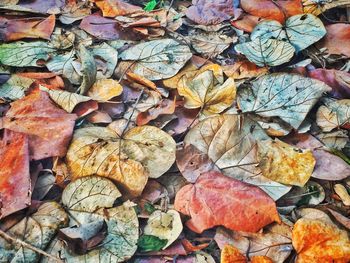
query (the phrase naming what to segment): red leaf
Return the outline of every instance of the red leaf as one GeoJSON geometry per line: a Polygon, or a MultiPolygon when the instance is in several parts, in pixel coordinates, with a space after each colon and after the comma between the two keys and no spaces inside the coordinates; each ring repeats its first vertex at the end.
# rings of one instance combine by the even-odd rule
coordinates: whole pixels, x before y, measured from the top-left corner
{"type": "Polygon", "coordinates": [[[0,190],[0,219],[15,212],[25,208],[30,204],[31,198],[31,186],[29,170],[29,162],[28,143],[27,136],[21,133],[17,133],[9,130],[5,130],[2,140],[0,140],[0,190]]]}
{"type": "Polygon", "coordinates": [[[3,119],[3,127],[14,131],[28,134],[30,154],[31,159],[37,160],[47,158],[53,156],[65,156],[71,137],[75,123],[76,118],[77,118],[75,114],[69,114],[55,105],[49,98],[48,94],[42,91],[38,91],[12,103],[9,111],[8,111],[3,119]]]}
{"type": "Polygon", "coordinates": [[[333,24],[326,26],[327,33],[324,39],[320,42],[318,46],[321,47],[325,47],[327,48],[329,53],[332,54],[343,54],[349,57],[350,57],[350,45],[348,44],[350,40],[350,24],[349,24],[335,23],[337,24],[333,24]],[[344,43],[343,45],[339,43],[344,43]]]}
{"type": "Polygon", "coordinates": [[[209,172],[201,175],[193,185],[185,185],[177,194],[175,200],[175,209],[186,215],[192,216],[186,224],[192,231],[199,233],[214,226],[222,225],[231,230],[251,232],[257,232],[263,227],[275,221],[280,223],[280,219],[274,201],[264,192],[259,188],[225,176],[218,172],[209,172]]]}
{"type": "Polygon", "coordinates": [[[289,17],[294,15],[303,13],[302,5],[300,0],[279,0],[275,1],[267,0],[241,0],[241,5],[242,9],[251,15],[260,17],[262,18],[276,20],[282,23],[289,17]]]}
{"type": "Polygon", "coordinates": [[[55,15],[52,15],[46,18],[14,18],[0,17],[0,40],[6,41],[10,41],[17,40],[25,38],[40,38],[49,40],[55,26],[55,15]]]}

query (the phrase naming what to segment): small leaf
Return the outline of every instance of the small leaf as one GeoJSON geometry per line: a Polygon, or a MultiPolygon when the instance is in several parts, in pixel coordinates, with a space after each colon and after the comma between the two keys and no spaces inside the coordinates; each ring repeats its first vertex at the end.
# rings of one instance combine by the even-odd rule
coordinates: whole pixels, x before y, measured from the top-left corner
{"type": "Polygon", "coordinates": [[[188,46],[180,44],[174,40],[170,39],[164,39],[160,40],[155,40],[148,42],[138,44],[128,49],[120,54],[120,58],[123,60],[130,60],[134,61],[134,65],[132,67],[133,72],[150,80],[158,80],[172,77],[184,66],[187,61],[191,58],[192,54],[188,46]]]}
{"type": "Polygon", "coordinates": [[[89,96],[93,99],[99,101],[104,102],[108,101],[113,98],[120,95],[123,91],[123,87],[120,85],[118,81],[111,79],[99,79],[101,80],[97,80],[89,90],[88,92],[88,96],[89,96]]]}
{"type": "Polygon", "coordinates": [[[238,102],[243,112],[249,112],[257,114],[264,117],[278,117],[289,124],[297,130],[310,110],[322,95],[323,93],[331,90],[329,86],[320,81],[295,74],[279,73],[273,73],[275,74],[266,75],[253,82],[251,87],[238,89],[238,102]]]}
{"type": "Polygon", "coordinates": [[[157,4],[157,0],[149,0],[145,6],[144,9],[146,11],[150,11],[154,10],[157,4]]]}
{"type": "Polygon", "coordinates": [[[293,57],[295,50],[293,46],[286,42],[274,39],[266,39],[256,38],[251,41],[236,45],[235,48],[236,51],[245,55],[248,59],[250,61],[261,67],[266,66],[277,66],[285,63],[289,61],[293,57]]]}
{"type": "Polygon", "coordinates": [[[161,239],[155,236],[151,235],[143,235],[139,238],[138,243],[138,247],[141,252],[159,251],[160,250],[167,244],[167,240],[165,239],[161,239]]]}

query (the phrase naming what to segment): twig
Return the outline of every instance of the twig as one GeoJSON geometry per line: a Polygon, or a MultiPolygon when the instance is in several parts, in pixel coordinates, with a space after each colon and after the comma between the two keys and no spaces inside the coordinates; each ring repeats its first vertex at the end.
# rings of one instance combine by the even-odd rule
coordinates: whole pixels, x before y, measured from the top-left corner
{"type": "Polygon", "coordinates": [[[56,262],[64,263],[64,261],[52,255],[51,255],[44,251],[25,242],[25,241],[12,237],[2,230],[0,230],[0,236],[7,240],[7,241],[18,244],[33,251],[49,258],[55,261],[56,262]]]}

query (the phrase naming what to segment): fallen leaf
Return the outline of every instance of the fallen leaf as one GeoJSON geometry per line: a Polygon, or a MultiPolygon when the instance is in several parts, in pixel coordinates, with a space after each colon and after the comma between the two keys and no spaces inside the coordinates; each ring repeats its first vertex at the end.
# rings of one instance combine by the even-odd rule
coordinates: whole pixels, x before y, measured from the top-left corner
{"type": "Polygon", "coordinates": [[[252,15],[267,19],[271,19],[276,20],[280,22],[284,22],[286,18],[295,15],[303,13],[302,5],[300,0],[290,0],[282,1],[278,0],[274,2],[267,0],[257,0],[253,1],[249,0],[241,0],[241,6],[243,10],[252,15]]]}
{"type": "Polygon", "coordinates": [[[138,242],[138,246],[141,252],[145,252],[158,251],[162,249],[167,243],[167,241],[166,239],[162,239],[156,236],[150,235],[143,235],[139,238],[138,242]]]}
{"type": "Polygon", "coordinates": [[[308,262],[329,262],[333,261],[340,262],[348,262],[350,259],[350,241],[346,231],[340,229],[332,223],[321,219],[314,219],[300,218],[294,225],[292,233],[292,238],[293,246],[298,254],[296,261],[297,263],[308,262]]]}
{"type": "Polygon", "coordinates": [[[287,19],[284,25],[274,20],[265,20],[259,23],[254,29],[250,37],[252,40],[257,39],[276,39],[284,41],[288,41],[295,49],[297,53],[298,52],[304,49],[313,44],[319,40],[326,35],[326,30],[321,20],[315,16],[311,14],[299,14],[291,17],[287,19]]]}
{"type": "Polygon", "coordinates": [[[152,235],[158,237],[158,238],[167,240],[167,243],[162,247],[162,251],[167,248],[178,238],[181,233],[183,228],[180,216],[178,212],[174,210],[168,210],[167,212],[163,212],[159,210],[157,210],[152,213],[147,221],[147,224],[144,229],[144,235],[152,235]]]}
{"type": "Polygon", "coordinates": [[[0,40],[7,42],[21,39],[26,38],[39,38],[49,40],[55,26],[55,17],[56,16],[52,15],[46,18],[24,18],[26,19],[18,18],[4,17],[0,17],[0,25],[2,25],[0,31],[0,40]]]}
{"type": "Polygon", "coordinates": [[[18,74],[13,74],[5,83],[0,86],[0,97],[4,99],[14,100],[19,99],[25,96],[25,91],[29,89],[29,87],[33,84],[35,80],[33,79],[17,75],[18,74]]]}
{"type": "Polygon", "coordinates": [[[192,0],[192,6],[187,9],[186,14],[187,17],[198,24],[207,25],[212,25],[218,24],[226,20],[229,20],[234,14],[233,0],[222,0],[218,1],[212,0],[192,0]]]}
{"type": "Polygon", "coordinates": [[[247,262],[247,258],[243,255],[242,255],[238,249],[231,245],[225,245],[221,251],[221,258],[220,262],[223,263],[245,263],[247,262]]]}
{"type": "Polygon", "coordinates": [[[280,219],[274,201],[265,193],[259,188],[225,176],[218,172],[208,172],[200,176],[194,185],[189,185],[185,186],[177,193],[174,205],[175,209],[182,213],[191,217],[191,219],[185,223],[191,230],[198,233],[215,226],[222,225],[229,229],[242,231],[257,232],[263,227],[275,221],[280,223],[280,219]]]}
{"type": "Polygon", "coordinates": [[[347,5],[348,3],[349,5],[349,0],[330,0],[326,1],[318,0],[302,0],[302,2],[304,13],[309,13],[313,14],[317,16],[326,11],[333,8],[347,5]]]}
{"type": "Polygon", "coordinates": [[[97,175],[111,178],[117,182],[121,186],[123,190],[134,196],[140,195],[147,181],[148,177],[157,178],[167,171],[173,163],[175,159],[175,142],[170,136],[156,127],[148,126],[142,126],[133,128],[126,132],[121,137],[112,130],[107,128],[99,127],[92,127],[79,129],[75,131],[72,142],[67,153],[68,166],[74,178],[92,175],[97,175]]]}
{"type": "Polygon", "coordinates": [[[334,188],[335,193],[338,195],[345,206],[350,206],[350,196],[348,192],[346,187],[341,184],[335,184],[333,190],[334,188]]]}
{"type": "Polygon", "coordinates": [[[310,178],[315,166],[316,161],[312,154],[311,150],[303,150],[292,146],[277,139],[276,140],[260,141],[258,143],[259,166],[261,169],[264,176],[274,181],[289,185],[304,186],[310,178]]]}
{"type": "Polygon", "coordinates": [[[348,24],[341,23],[337,23],[335,24],[331,24],[326,26],[327,33],[325,37],[322,41],[319,42],[318,47],[326,47],[328,51],[328,53],[333,54],[337,54],[341,55],[342,54],[348,57],[350,57],[350,49],[348,45],[339,45],[339,43],[347,43],[350,37],[350,25],[348,24]]]}
{"type": "Polygon", "coordinates": [[[97,69],[95,60],[90,51],[89,51],[81,44],[79,47],[79,56],[81,61],[82,67],[82,72],[83,80],[79,88],[79,92],[83,95],[87,93],[92,85],[95,83],[96,79],[97,69]]]}
{"type": "Polygon", "coordinates": [[[94,58],[96,65],[97,70],[96,79],[99,80],[109,78],[111,78],[117,65],[118,59],[118,51],[111,46],[106,43],[104,43],[97,45],[93,46],[89,49],[94,58]]]}
{"type": "Polygon", "coordinates": [[[29,171],[29,161],[28,140],[26,135],[8,130],[5,129],[0,144],[0,182],[1,186],[0,205],[0,219],[15,212],[25,208],[31,203],[31,183],[29,171]]]}
{"type": "Polygon", "coordinates": [[[70,24],[74,23],[74,22],[82,19],[87,16],[91,14],[91,9],[86,2],[78,2],[74,1],[69,1],[64,7],[61,12],[62,13],[59,17],[60,22],[64,24],[70,24]]]}
{"type": "Polygon", "coordinates": [[[140,7],[127,3],[121,0],[106,0],[108,1],[102,0],[94,0],[91,2],[95,2],[98,7],[102,10],[104,18],[105,17],[112,17],[130,15],[134,13],[140,12],[144,11],[140,7]]]}
{"type": "Polygon", "coordinates": [[[16,41],[18,42],[13,42],[6,44],[0,44],[0,62],[5,65],[17,67],[28,67],[26,66],[40,67],[43,65],[38,62],[40,61],[47,61],[50,57],[50,56],[55,54],[56,50],[52,47],[46,42],[38,41],[30,42],[16,41]]]}
{"type": "Polygon", "coordinates": [[[290,124],[293,128],[298,129],[301,124],[308,113],[313,106],[322,95],[325,92],[329,91],[331,88],[322,82],[295,74],[277,73],[261,76],[259,79],[253,82],[251,87],[239,89],[238,92],[238,103],[243,112],[249,112],[257,114],[264,117],[277,117],[290,124]]]}
{"type": "Polygon", "coordinates": [[[248,118],[241,117],[237,115],[222,115],[220,116],[208,118],[200,122],[189,131],[184,140],[185,146],[192,145],[200,152],[208,155],[208,158],[226,175],[245,182],[259,186],[275,200],[278,199],[289,191],[290,187],[275,182],[261,175],[261,172],[258,166],[257,151],[257,140],[269,138],[259,126],[254,122],[248,118]]]}
{"type": "Polygon", "coordinates": [[[158,105],[154,108],[149,109],[145,112],[141,112],[137,115],[136,122],[137,125],[141,126],[146,124],[153,120],[157,119],[160,115],[169,114],[173,114],[175,110],[176,105],[175,104],[175,100],[176,99],[172,100],[165,99],[161,101],[159,105],[158,105]]]}
{"type": "Polygon", "coordinates": [[[268,69],[265,67],[258,67],[253,63],[247,60],[243,60],[245,61],[240,61],[235,63],[232,65],[226,65],[222,67],[223,70],[226,76],[235,79],[241,79],[258,77],[260,76],[268,73],[268,69]]]}
{"type": "Polygon", "coordinates": [[[15,11],[16,6],[21,11],[24,11],[45,14],[56,14],[60,12],[60,8],[61,8],[65,5],[65,1],[63,0],[47,0],[44,2],[39,1],[41,0],[33,0],[29,2],[26,1],[22,2],[22,1],[18,3],[18,5],[13,6],[15,11]]]}
{"type": "Polygon", "coordinates": [[[108,101],[114,97],[118,96],[122,93],[123,89],[123,88],[119,83],[119,82],[113,79],[99,79],[101,80],[97,80],[89,90],[87,94],[88,94],[88,96],[95,100],[103,102],[107,102],[108,101]]]}
{"type": "Polygon", "coordinates": [[[245,13],[238,19],[230,22],[233,27],[234,25],[234,27],[249,33],[253,31],[253,30],[256,26],[261,20],[261,18],[257,16],[251,15],[245,13]]]}
{"type": "MultiPolygon", "coordinates": [[[[60,227],[65,227],[68,223],[68,216],[61,206],[57,203],[52,201],[50,202],[46,202],[40,205],[37,211],[31,215],[24,218],[5,232],[9,235],[30,244],[35,247],[44,250],[60,227]]],[[[0,259],[5,262],[38,262],[40,258],[40,254],[28,248],[18,244],[12,244],[7,242],[2,238],[0,238],[0,259]]]]}
{"type": "Polygon", "coordinates": [[[250,258],[255,257],[262,256],[266,256],[270,258],[275,262],[284,262],[289,256],[293,248],[292,246],[291,233],[291,227],[285,224],[286,223],[278,224],[275,223],[271,225],[266,227],[262,232],[256,233],[251,233],[231,231],[225,229],[221,227],[217,228],[216,233],[214,238],[220,248],[223,249],[227,243],[228,244],[235,246],[241,254],[246,255],[250,258]]]}
{"type": "MultiPolygon", "coordinates": [[[[156,80],[173,77],[191,57],[192,55],[188,47],[180,44],[174,40],[170,39],[162,39],[160,40],[155,40],[148,42],[138,44],[128,49],[120,54],[120,58],[123,60],[128,60],[135,61],[131,69],[133,72],[150,80],[156,80]]],[[[1,54],[0,56],[0,62],[1,60],[1,54]]]]}
{"type": "Polygon", "coordinates": [[[38,91],[12,103],[10,109],[3,118],[3,127],[16,132],[21,132],[28,135],[29,149],[31,159],[37,160],[47,158],[53,156],[65,156],[73,131],[76,118],[77,118],[75,114],[67,114],[64,110],[60,109],[53,104],[49,98],[49,96],[46,92],[38,91]]]}
{"type": "Polygon", "coordinates": [[[95,110],[97,111],[95,111],[91,113],[87,116],[87,120],[92,123],[109,123],[113,122],[112,118],[110,117],[108,113],[101,111],[95,110]]]}
{"type": "Polygon", "coordinates": [[[203,110],[203,115],[207,116],[222,112],[223,111],[232,105],[236,95],[236,89],[234,81],[232,78],[228,78],[224,83],[220,83],[220,81],[215,78],[213,71],[209,70],[201,73],[191,80],[190,80],[185,76],[181,78],[178,84],[178,91],[180,95],[185,97],[185,102],[184,106],[189,109],[200,108],[203,110]]]}
{"type": "Polygon", "coordinates": [[[248,60],[254,63],[258,66],[264,67],[265,66],[277,66],[285,63],[289,61],[293,56],[295,51],[294,47],[290,44],[286,42],[275,39],[264,39],[256,38],[251,41],[236,45],[235,48],[236,51],[245,55],[248,60]]]}
{"type": "Polygon", "coordinates": [[[325,132],[329,132],[337,128],[350,128],[350,100],[348,99],[342,100],[324,99],[323,102],[324,105],[320,106],[317,112],[316,121],[317,125],[325,132]]]}

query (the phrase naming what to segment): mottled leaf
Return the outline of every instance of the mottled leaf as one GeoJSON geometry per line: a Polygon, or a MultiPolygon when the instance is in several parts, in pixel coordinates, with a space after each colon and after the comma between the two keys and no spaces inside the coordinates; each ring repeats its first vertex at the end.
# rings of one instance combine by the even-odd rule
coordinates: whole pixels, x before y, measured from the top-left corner
{"type": "Polygon", "coordinates": [[[123,87],[119,84],[119,82],[113,79],[99,79],[101,80],[97,80],[89,90],[88,92],[88,96],[95,100],[103,102],[107,102],[108,101],[114,97],[119,96],[122,92],[123,91],[123,87]]]}
{"type": "Polygon", "coordinates": [[[90,88],[95,82],[97,73],[97,70],[96,63],[93,56],[90,51],[87,50],[84,45],[80,45],[79,50],[79,55],[81,62],[82,66],[82,70],[83,80],[79,88],[80,94],[86,94],[90,88]]]}
{"type": "Polygon", "coordinates": [[[0,86],[0,97],[4,99],[14,100],[19,99],[25,96],[25,91],[31,86],[34,81],[33,79],[13,74],[7,81],[7,82],[0,86]]]}
{"type": "Polygon", "coordinates": [[[159,251],[160,250],[167,244],[167,240],[166,239],[162,239],[158,237],[153,235],[149,235],[145,234],[146,235],[142,235],[138,241],[138,246],[141,252],[159,251]]]}

